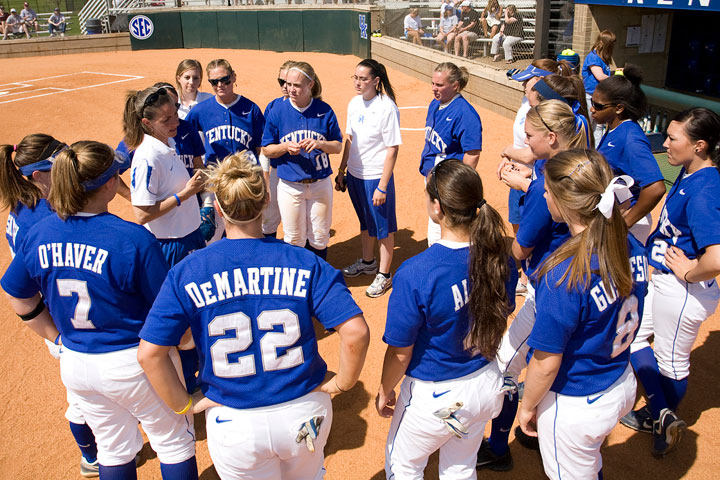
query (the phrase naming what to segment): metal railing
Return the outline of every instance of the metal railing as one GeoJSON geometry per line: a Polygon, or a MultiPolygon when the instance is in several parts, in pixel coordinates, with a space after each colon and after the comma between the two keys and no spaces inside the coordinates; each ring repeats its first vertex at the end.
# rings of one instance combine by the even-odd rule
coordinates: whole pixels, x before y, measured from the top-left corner
{"type": "Polygon", "coordinates": [[[83,35],[87,34],[87,21],[91,19],[97,19],[101,21],[102,28],[102,32],[106,33],[110,32],[109,11],[109,4],[108,0],[89,0],[79,12],[78,17],[80,24],[80,28],[83,35]]]}

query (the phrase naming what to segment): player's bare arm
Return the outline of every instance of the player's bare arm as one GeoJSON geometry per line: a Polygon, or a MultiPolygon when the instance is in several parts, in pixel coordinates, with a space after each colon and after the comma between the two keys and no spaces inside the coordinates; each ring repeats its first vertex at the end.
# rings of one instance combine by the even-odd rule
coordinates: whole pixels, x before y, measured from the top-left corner
{"type": "Polygon", "coordinates": [[[519,423],[523,431],[528,435],[536,437],[537,433],[535,429],[530,423],[536,421],[536,412],[537,406],[543,398],[549,391],[556,377],[562,362],[562,354],[554,354],[536,350],[528,366],[525,382],[525,389],[522,402],[517,415],[519,423]]]}
{"type": "MultiPolygon", "coordinates": [[[[38,315],[31,319],[24,322],[28,327],[41,337],[53,342],[59,337],[59,332],[52,319],[47,308],[44,308],[38,315]]],[[[24,299],[11,296],[12,295],[5,294],[14,311],[19,315],[27,315],[34,311],[43,301],[42,296],[38,293],[32,297],[24,299]]]]}
{"type": "Polygon", "coordinates": [[[470,150],[464,153],[463,159],[463,163],[468,165],[475,169],[479,161],[481,150],[477,149],[478,150],[470,150]]]}
{"type": "Polygon", "coordinates": [[[390,407],[394,406],[396,398],[394,388],[404,376],[412,356],[414,346],[400,347],[388,346],[385,355],[381,382],[376,399],[376,408],[379,415],[388,418],[392,417],[394,411],[390,407]]]}
{"type": "Polygon", "coordinates": [[[662,179],[643,188],[640,192],[637,201],[634,206],[625,212],[624,218],[628,227],[632,227],[635,223],[646,216],[658,203],[662,198],[666,191],[665,185],[662,179]]]}
{"type": "Polygon", "coordinates": [[[340,337],[340,350],[338,372],[336,376],[328,380],[321,386],[320,390],[332,394],[336,394],[350,390],[356,383],[363,366],[369,344],[369,329],[363,315],[353,317],[337,327],[335,329],[340,337]]]}
{"type": "Polygon", "coordinates": [[[720,275],[720,245],[711,245],[705,249],[705,253],[697,259],[692,260],[687,258],[683,251],[673,246],[669,247],[665,254],[665,263],[679,279],[692,283],[711,280],[720,275]]]}

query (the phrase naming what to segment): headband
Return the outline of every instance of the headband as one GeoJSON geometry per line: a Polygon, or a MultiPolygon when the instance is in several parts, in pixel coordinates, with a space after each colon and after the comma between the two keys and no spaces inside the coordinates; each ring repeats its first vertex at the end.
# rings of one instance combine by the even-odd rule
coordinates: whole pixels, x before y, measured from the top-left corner
{"type": "Polygon", "coordinates": [[[311,77],[305,72],[297,67],[292,67],[288,70],[294,70],[299,72],[303,75],[309,80],[314,82],[315,80],[311,77]]]}
{"type": "Polygon", "coordinates": [[[88,180],[81,183],[81,184],[85,189],[85,191],[92,191],[97,189],[104,185],[112,177],[119,172],[122,173],[130,167],[130,161],[127,155],[118,151],[114,151],[114,156],[113,161],[107,169],[100,175],[94,179],[88,180]]]}
{"type": "Polygon", "coordinates": [[[264,208],[256,216],[251,219],[242,221],[234,219],[227,215],[220,204],[216,197],[216,203],[225,220],[234,225],[241,225],[250,223],[258,219],[262,215],[264,208]]]}
{"type": "Polygon", "coordinates": [[[581,104],[578,100],[574,100],[571,105],[572,110],[575,116],[575,132],[579,133],[581,128],[583,128],[585,132],[586,136],[586,147],[591,150],[591,141],[588,122],[586,117],[580,113],[581,104]]]}
{"type": "Polygon", "coordinates": [[[599,210],[606,219],[611,219],[613,208],[616,199],[619,204],[621,204],[633,197],[630,191],[630,187],[634,184],[634,180],[629,175],[622,175],[613,178],[602,194],[600,200],[594,209],[599,210]]]}
{"type": "Polygon", "coordinates": [[[532,88],[535,90],[546,100],[552,99],[561,101],[566,104],[571,105],[569,100],[558,93],[554,90],[542,79],[539,79],[532,88]]]}
{"type": "Polygon", "coordinates": [[[41,155],[41,160],[30,164],[19,167],[21,174],[29,178],[35,171],[46,172],[50,171],[54,162],[54,161],[58,154],[68,148],[68,146],[61,142],[54,140],[46,148],[41,155]],[[47,151],[54,152],[48,155],[47,151]]]}

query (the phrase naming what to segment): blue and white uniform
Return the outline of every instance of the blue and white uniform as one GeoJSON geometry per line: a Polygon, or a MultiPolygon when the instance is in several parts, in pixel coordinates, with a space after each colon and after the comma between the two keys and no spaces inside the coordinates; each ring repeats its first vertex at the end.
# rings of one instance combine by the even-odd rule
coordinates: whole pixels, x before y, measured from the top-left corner
{"type": "MultiPolygon", "coordinates": [[[[570,478],[597,478],[602,466],[601,445],[620,418],[631,410],[635,400],[636,382],[629,363],[630,347],[642,313],[642,300],[647,292],[648,268],[644,247],[632,235],[628,235],[628,251],[633,281],[631,296],[619,299],[612,285],[605,285],[598,274],[593,272],[589,286],[569,288],[567,279],[559,281],[569,269],[572,259],[567,259],[548,272],[537,284],[537,308],[536,321],[528,342],[535,350],[555,354],[563,354],[561,364],[550,390],[537,406],[537,425],[541,454],[546,475],[551,479],[570,478]]],[[[598,270],[598,259],[594,254],[590,263],[593,270],[598,270]]]]}
{"type": "MultiPolygon", "coordinates": [[[[327,247],[332,219],[332,206],[333,188],[330,178],[332,171],[328,154],[317,149],[310,152],[302,151],[297,155],[284,154],[277,159],[277,172],[279,179],[277,196],[286,242],[303,247],[308,243],[313,248],[321,250],[327,247]]],[[[262,141],[262,146],[287,142],[298,142],[307,138],[323,141],[335,141],[342,142],[342,134],[335,114],[328,104],[318,99],[312,99],[310,104],[304,108],[298,108],[291,100],[276,103],[268,115],[262,141]]]]}
{"type": "Polygon", "coordinates": [[[702,322],[714,312],[720,298],[720,290],[715,279],[696,283],[689,283],[677,278],[665,264],[665,252],[671,246],[678,248],[690,259],[695,259],[702,255],[708,246],[720,244],[720,174],[716,168],[708,166],[688,175],[684,168],[667,195],[657,227],[647,240],[647,252],[650,265],[655,268],[645,303],[645,310],[640,330],[632,347],[633,353],[649,346],[648,338],[654,334],[654,351],[660,373],[665,377],[678,381],[685,379],[689,374],[691,350],[702,322]]]}
{"type": "Polygon", "coordinates": [[[141,333],[141,338],[156,345],[176,345],[187,328],[191,328],[200,357],[199,383],[205,396],[224,406],[209,408],[206,413],[209,450],[219,474],[226,478],[293,478],[322,478],[323,450],[332,420],[332,408],[329,395],[312,391],[323,382],[327,367],[319,354],[312,317],[316,318],[329,330],[362,313],[352,298],[339,272],[310,252],[271,238],[261,239],[223,239],[188,257],[170,271],[141,333]],[[309,452],[304,443],[296,443],[295,438],[302,423],[317,415],[325,416],[313,453],[309,452]]]}
{"type": "Polygon", "coordinates": [[[41,291],[62,338],[61,375],[68,392],[68,400],[78,404],[97,440],[99,463],[105,466],[124,465],[132,461],[143,446],[143,438],[136,425],[140,421],[161,462],[167,464],[182,463],[195,455],[192,416],[177,415],[157,396],[137,361],[138,334],[168,268],[158,243],[146,229],[107,213],[95,214],[78,213],[64,221],[54,215],[46,217],[31,228],[1,282],[3,289],[15,298],[30,298],[41,291]]]}
{"type": "Polygon", "coordinates": [[[256,156],[260,146],[265,120],[259,107],[253,102],[239,94],[233,103],[226,105],[220,104],[216,97],[199,103],[191,110],[186,119],[196,130],[204,132],[206,154],[205,161],[206,165],[220,161],[228,156],[247,149],[256,156]]]}
{"type": "MultiPolygon", "coordinates": [[[[385,470],[388,478],[421,478],[429,455],[440,448],[440,478],[475,478],[476,455],[483,437],[485,423],[499,413],[502,405],[502,378],[494,362],[490,362],[481,355],[468,352],[462,345],[470,326],[468,299],[470,288],[468,271],[470,252],[468,243],[440,240],[425,251],[403,263],[396,273],[393,290],[389,300],[387,319],[383,341],[392,347],[413,347],[412,356],[398,396],[386,445],[385,470]],[[461,440],[448,431],[443,421],[433,415],[436,410],[453,406],[458,401],[464,405],[454,414],[469,431],[461,440]]],[[[506,283],[508,299],[513,307],[517,272],[513,267],[506,283]]]]}
{"type": "MultiPolygon", "coordinates": [[[[631,207],[636,203],[641,189],[664,178],[650,148],[650,144],[645,134],[637,123],[631,120],[625,120],[614,129],[607,132],[596,149],[605,156],[615,176],[628,175],[633,178],[634,183],[630,190],[632,194],[630,203],[631,207]]],[[[651,215],[649,214],[631,227],[631,232],[644,244],[650,232],[652,220],[651,215]]]]}
{"type": "MultiPolygon", "coordinates": [[[[599,82],[592,72],[590,67],[597,66],[601,68],[603,73],[608,76],[611,74],[610,66],[605,63],[601,57],[597,53],[593,48],[588,54],[584,60],[581,72],[581,76],[585,87],[587,107],[589,113],[591,108],[591,98],[599,82]]],[[[599,145],[602,138],[605,126],[594,123],[594,120],[591,119],[592,133],[595,140],[595,145],[599,145]]]]}
{"type": "Polygon", "coordinates": [[[27,206],[20,202],[9,212],[6,227],[6,236],[12,257],[14,258],[17,246],[21,245],[29,229],[36,223],[46,217],[53,214],[50,204],[44,198],[40,198],[34,207],[27,206]]]}
{"type": "MultiPolygon", "coordinates": [[[[263,213],[263,233],[267,235],[276,233],[281,220],[279,208],[277,200],[277,187],[279,180],[277,172],[278,158],[269,159],[270,164],[269,177],[269,185],[270,201],[263,213]]],[[[279,97],[269,102],[264,112],[264,117],[267,118],[274,105],[279,102],[283,102],[290,101],[285,97],[279,97]]]]}

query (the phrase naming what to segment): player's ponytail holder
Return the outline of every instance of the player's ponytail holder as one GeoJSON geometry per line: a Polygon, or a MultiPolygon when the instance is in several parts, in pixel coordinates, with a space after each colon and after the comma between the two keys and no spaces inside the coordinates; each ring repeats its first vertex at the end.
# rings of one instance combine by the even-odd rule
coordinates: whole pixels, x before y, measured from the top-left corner
{"type": "Polygon", "coordinates": [[[14,145],[13,146],[13,152],[16,152],[17,150],[18,145],[16,144],[14,145]]]}
{"type": "Polygon", "coordinates": [[[629,175],[623,175],[613,178],[605,190],[600,196],[600,200],[594,209],[599,211],[607,220],[611,218],[615,201],[621,204],[633,197],[630,191],[630,187],[634,184],[634,180],[629,175]]]}
{"type": "Polygon", "coordinates": [[[478,210],[480,209],[487,203],[485,199],[482,199],[477,203],[476,207],[478,210]]]}

